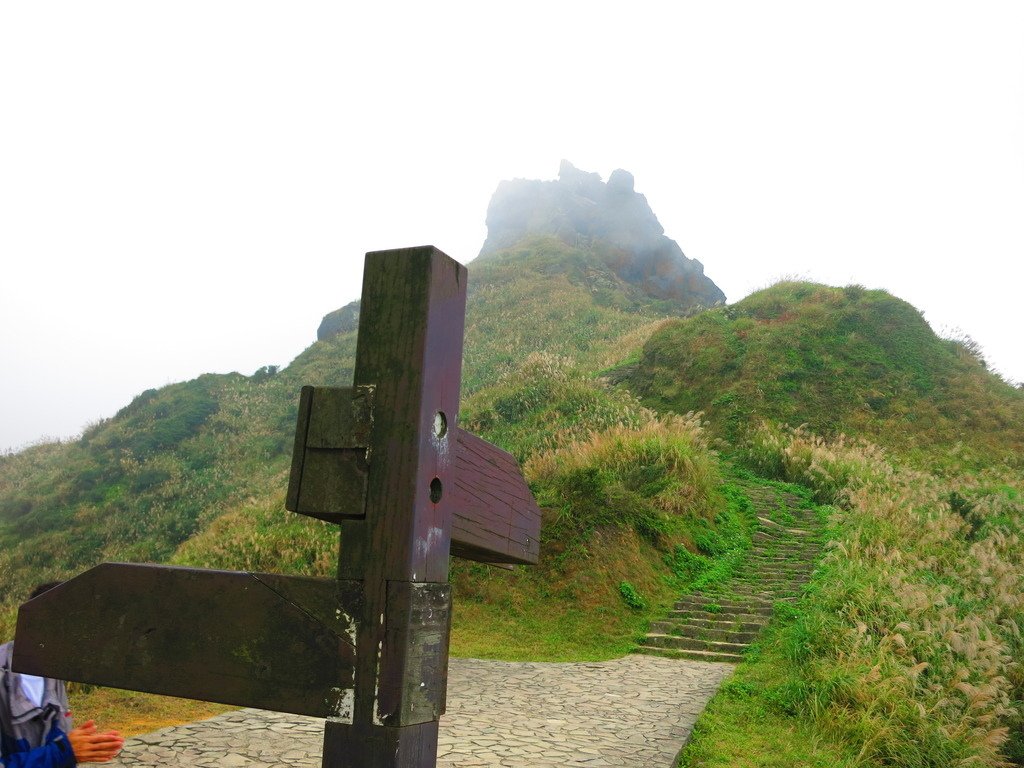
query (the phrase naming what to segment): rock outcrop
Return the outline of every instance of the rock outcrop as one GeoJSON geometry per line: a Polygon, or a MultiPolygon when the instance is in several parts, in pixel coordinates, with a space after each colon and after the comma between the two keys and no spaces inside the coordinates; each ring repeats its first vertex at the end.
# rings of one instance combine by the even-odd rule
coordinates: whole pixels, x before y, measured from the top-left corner
{"type": "Polygon", "coordinates": [[[606,184],[598,174],[581,171],[563,159],[556,181],[524,180],[502,181],[493,196],[487,214],[488,236],[481,251],[482,256],[507,248],[532,235],[554,235],[571,245],[587,248],[602,244],[604,257],[622,279],[640,286],[652,297],[677,301],[686,307],[708,307],[725,303],[725,295],[704,273],[703,265],[699,261],[687,258],[675,241],[667,237],[644,196],[635,191],[633,175],[622,169],[613,171],[606,184]]]}
{"type": "Polygon", "coordinates": [[[357,330],[359,321],[360,301],[356,300],[324,316],[317,332],[317,339],[322,341],[339,334],[357,330]]]}

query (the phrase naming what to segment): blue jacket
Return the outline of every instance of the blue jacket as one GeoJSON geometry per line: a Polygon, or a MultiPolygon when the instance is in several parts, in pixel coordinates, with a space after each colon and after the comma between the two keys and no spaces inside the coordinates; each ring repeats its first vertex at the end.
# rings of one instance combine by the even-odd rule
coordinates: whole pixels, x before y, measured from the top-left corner
{"type": "Polygon", "coordinates": [[[72,728],[65,686],[61,681],[46,679],[41,705],[37,706],[24,694],[19,673],[11,671],[12,642],[0,646],[0,764],[7,768],[71,768],[77,764],[66,734],[72,728]]]}
{"type": "Polygon", "coordinates": [[[77,765],[71,746],[66,735],[61,734],[58,738],[43,746],[32,749],[28,751],[15,753],[0,758],[0,766],[7,768],[72,768],[77,765]]]}

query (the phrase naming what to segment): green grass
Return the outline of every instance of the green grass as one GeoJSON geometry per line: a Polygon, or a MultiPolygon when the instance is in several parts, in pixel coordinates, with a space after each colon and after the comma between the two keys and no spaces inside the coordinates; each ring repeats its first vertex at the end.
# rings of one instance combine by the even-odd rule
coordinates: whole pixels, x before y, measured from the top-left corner
{"type": "Polygon", "coordinates": [[[763,649],[775,642],[773,630],[766,630],[767,636],[761,640],[761,650],[747,655],[746,660],[722,686],[700,718],[687,745],[677,763],[677,768],[852,768],[858,764],[850,747],[825,736],[811,722],[794,716],[786,685],[793,677],[786,662],[776,657],[768,657],[763,649]]]}
{"type": "Polygon", "coordinates": [[[685,314],[686,307],[672,301],[657,300],[618,277],[608,263],[600,245],[593,249],[574,248],[553,237],[530,237],[515,247],[470,262],[464,361],[463,391],[469,395],[493,383],[536,351],[569,358],[586,370],[598,371],[621,362],[634,354],[656,325],[666,317],[685,314]]]}
{"type": "Polygon", "coordinates": [[[833,544],[799,603],[777,608],[771,629],[702,716],[691,745],[684,751],[682,765],[878,765],[924,768],[957,765],[999,765],[1004,756],[1021,754],[1020,709],[1024,685],[1015,663],[1024,650],[1016,629],[1024,619],[1020,585],[1024,579],[1024,562],[1018,542],[1024,515],[1020,491],[1024,478],[1013,469],[993,467],[983,476],[970,473],[955,478],[896,468],[876,449],[849,440],[823,441],[803,431],[768,431],[757,432],[747,457],[760,467],[773,467],[784,480],[801,479],[816,498],[840,501],[841,508],[830,516],[827,537],[833,544]]]}
{"type": "Polygon", "coordinates": [[[543,551],[540,566],[506,571],[478,564],[454,561],[452,572],[454,603],[451,651],[456,656],[523,661],[591,661],[617,658],[633,649],[651,620],[662,617],[678,594],[660,551],[631,529],[597,531],[588,539],[587,554],[574,561],[560,560],[558,550],[543,551]],[[628,605],[619,587],[626,581],[642,607],[628,605]]]}
{"type": "Polygon", "coordinates": [[[639,363],[625,377],[630,387],[649,407],[681,413],[703,410],[718,433],[735,442],[761,420],[805,426],[824,437],[841,433],[863,436],[923,465],[934,466],[938,458],[980,468],[995,460],[1020,465],[1024,451],[1024,393],[987,371],[978,353],[959,342],[938,338],[915,308],[885,292],[852,286],[842,289],[809,283],[784,282],[756,293],[735,304],[666,325],[649,340],[639,363]]]}

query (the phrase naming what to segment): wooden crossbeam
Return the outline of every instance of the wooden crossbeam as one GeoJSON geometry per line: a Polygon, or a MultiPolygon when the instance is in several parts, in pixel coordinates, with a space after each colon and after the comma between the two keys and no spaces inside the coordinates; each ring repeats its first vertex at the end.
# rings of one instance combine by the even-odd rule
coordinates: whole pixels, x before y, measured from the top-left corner
{"type": "Polygon", "coordinates": [[[362,613],[362,586],[360,582],[135,564],[102,564],[24,604],[19,612],[15,646],[18,671],[112,687],[351,721],[353,712],[357,619],[362,613]]]}
{"type": "Polygon", "coordinates": [[[538,561],[541,512],[513,456],[491,444],[461,429],[456,429],[457,446],[453,514],[451,555],[467,559],[500,564],[534,564],[538,561]]]}

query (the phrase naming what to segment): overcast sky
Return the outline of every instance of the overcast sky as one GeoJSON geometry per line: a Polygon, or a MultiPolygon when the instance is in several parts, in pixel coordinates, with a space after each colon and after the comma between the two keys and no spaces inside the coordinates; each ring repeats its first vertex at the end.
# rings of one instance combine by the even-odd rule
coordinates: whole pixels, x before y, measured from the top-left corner
{"type": "Polygon", "coordinates": [[[884,288],[917,305],[936,329],[957,327],[983,345],[990,363],[1010,379],[1024,380],[1024,345],[1020,344],[1024,226],[1024,2],[919,2],[537,3],[443,3],[91,2],[0,3],[0,450],[78,433],[87,423],[112,415],[142,390],[210,372],[251,372],[266,364],[285,365],[313,340],[321,316],[358,296],[363,254],[368,250],[431,243],[464,262],[476,256],[485,236],[485,207],[501,178],[554,178],[561,158],[605,177],[618,166],[631,171],[668,233],[734,301],[782,276],[884,288]]]}

